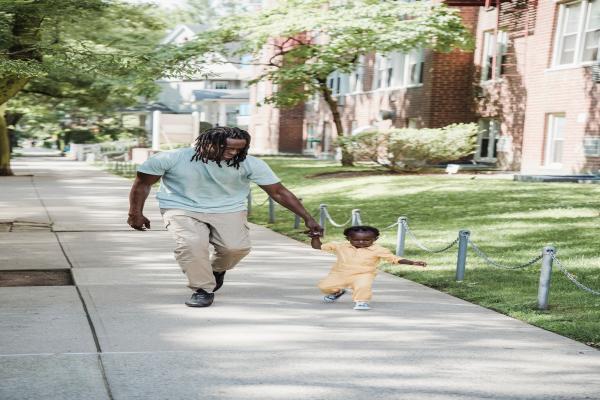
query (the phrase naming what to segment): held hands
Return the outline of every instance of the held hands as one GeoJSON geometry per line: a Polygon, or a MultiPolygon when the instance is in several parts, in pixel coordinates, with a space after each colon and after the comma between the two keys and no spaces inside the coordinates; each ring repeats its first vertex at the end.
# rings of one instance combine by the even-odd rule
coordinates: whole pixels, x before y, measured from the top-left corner
{"type": "Polygon", "coordinates": [[[410,265],[419,266],[425,268],[427,266],[426,262],[422,261],[411,261],[410,265]]]}
{"type": "Polygon", "coordinates": [[[147,229],[150,229],[150,220],[147,218],[142,214],[129,214],[128,220],[127,221],[129,225],[133,228],[137,230],[143,231],[147,229]]]}
{"type": "Polygon", "coordinates": [[[305,222],[305,225],[308,229],[303,232],[312,238],[315,237],[321,237],[323,234],[323,229],[314,219],[310,219],[305,222]]]}

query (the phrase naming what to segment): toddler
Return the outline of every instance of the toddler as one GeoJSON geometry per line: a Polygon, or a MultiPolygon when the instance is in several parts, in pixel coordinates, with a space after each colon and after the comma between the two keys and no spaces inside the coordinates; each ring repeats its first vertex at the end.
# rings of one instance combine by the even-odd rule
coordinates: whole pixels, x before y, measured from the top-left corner
{"type": "Polygon", "coordinates": [[[311,246],[316,249],[321,249],[336,255],[337,260],[327,276],[319,282],[318,286],[325,295],[323,300],[328,303],[334,302],[346,293],[346,288],[351,288],[353,293],[354,310],[370,310],[368,302],[371,298],[371,286],[377,271],[377,266],[381,260],[392,263],[414,265],[425,267],[426,263],[422,261],[414,261],[395,256],[390,250],[374,243],[379,238],[379,230],[370,226],[353,226],[343,230],[348,242],[332,242],[321,244],[320,235],[311,235],[311,246]]]}

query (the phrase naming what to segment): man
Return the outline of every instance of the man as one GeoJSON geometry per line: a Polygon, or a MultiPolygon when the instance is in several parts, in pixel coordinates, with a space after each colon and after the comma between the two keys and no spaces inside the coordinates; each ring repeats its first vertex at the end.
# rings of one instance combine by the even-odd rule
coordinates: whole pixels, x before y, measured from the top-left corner
{"type": "Polygon", "coordinates": [[[282,185],[277,177],[265,162],[247,154],[251,136],[243,129],[227,127],[214,127],[200,134],[194,147],[186,148],[160,153],[152,157],[140,166],[129,196],[130,204],[128,224],[136,230],[150,229],[150,222],[143,214],[143,207],[153,184],[161,179],[161,185],[157,195],[164,222],[176,241],[175,257],[188,279],[188,285],[194,292],[185,305],[192,307],[209,307],[214,299],[214,294],[222,285],[226,271],[234,267],[250,250],[249,228],[247,222],[246,199],[250,189],[250,182],[256,183],[274,200],[291,211],[303,218],[308,229],[305,233],[320,234],[323,230],[302,205],[295,195],[282,185]],[[209,256],[209,244],[214,246],[214,255],[209,256]]]}

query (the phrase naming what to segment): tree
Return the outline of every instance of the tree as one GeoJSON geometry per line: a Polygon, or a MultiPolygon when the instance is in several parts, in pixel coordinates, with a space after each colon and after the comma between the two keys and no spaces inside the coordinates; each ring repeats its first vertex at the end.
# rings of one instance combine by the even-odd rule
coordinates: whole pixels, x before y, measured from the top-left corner
{"type": "MultiPolygon", "coordinates": [[[[159,41],[163,34],[163,25],[148,6],[121,3],[115,0],[0,0],[0,105],[6,110],[7,102],[23,91],[52,98],[72,99],[99,107],[118,103],[125,104],[133,102],[141,95],[151,95],[155,92],[154,80],[164,75],[166,70],[176,74],[185,72],[189,65],[178,56],[178,50],[170,46],[158,46],[159,41]]],[[[7,130],[4,112],[0,112],[0,175],[11,175],[7,130]]]]}
{"type": "MultiPolygon", "coordinates": [[[[312,0],[281,0],[277,6],[260,12],[234,16],[221,21],[218,28],[200,34],[196,41],[187,45],[191,55],[204,51],[217,51],[229,57],[252,54],[256,64],[265,67],[254,82],[265,80],[270,81],[277,85],[277,92],[264,101],[282,107],[297,105],[316,93],[320,94],[329,107],[338,135],[344,134],[336,100],[327,85],[327,77],[335,71],[349,73],[355,69],[361,56],[376,52],[385,54],[396,51],[405,52],[418,48],[430,48],[436,51],[446,52],[456,48],[463,49],[472,49],[472,39],[458,12],[443,5],[432,5],[427,2],[409,3],[392,0],[350,0],[346,1],[312,0]],[[238,43],[233,52],[218,44],[238,43]]],[[[352,155],[342,147],[342,164],[352,165],[352,155]]]]}

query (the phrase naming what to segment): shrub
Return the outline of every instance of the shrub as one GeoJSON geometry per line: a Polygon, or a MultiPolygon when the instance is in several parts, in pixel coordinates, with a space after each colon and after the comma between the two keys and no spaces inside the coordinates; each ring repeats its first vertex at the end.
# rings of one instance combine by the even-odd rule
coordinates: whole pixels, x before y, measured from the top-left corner
{"type": "Polygon", "coordinates": [[[394,129],[377,132],[367,132],[349,137],[344,137],[339,140],[339,144],[347,148],[357,160],[369,160],[395,171],[415,171],[427,165],[432,165],[455,160],[471,155],[475,152],[478,128],[477,124],[454,124],[443,128],[431,129],[394,129]]]}

